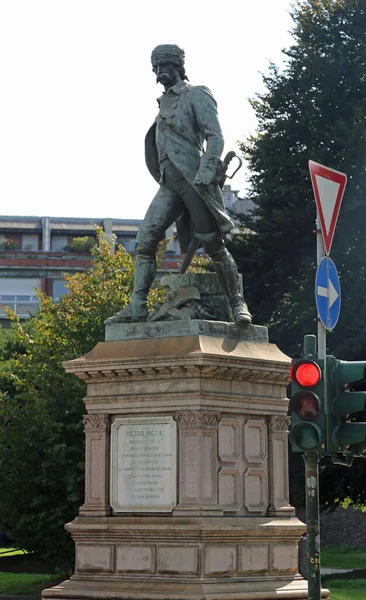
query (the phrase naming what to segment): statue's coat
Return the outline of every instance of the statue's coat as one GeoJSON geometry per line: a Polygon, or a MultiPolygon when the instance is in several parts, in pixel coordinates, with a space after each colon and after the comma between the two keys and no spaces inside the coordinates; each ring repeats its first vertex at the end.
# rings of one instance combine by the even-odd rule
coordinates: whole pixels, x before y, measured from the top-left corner
{"type": "MultiPolygon", "coordinates": [[[[233,223],[226,213],[221,190],[218,185],[200,186],[194,186],[193,181],[198,171],[204,171],[211,160],[216,161],[222,154],[224,142],[217,114],[216,102],[209,89],[203,86],[193,86],[183,81],[169,90],[176,95],[176,102],[173,109],[164,119],[167,126],[165,130],[166,142],[165,150],[168,157],[200,196],[215,218],[221,233],[228,233],[234,227],[233,223]]],[[[161,177],[156,146],[156,120],[146,135],[145,144],[145,156],[148,169],[158,183],[161,177]]],[[[181,251],[186,254],[192,234],[189,214],[185,210],[176,222],[181,251]]]]}

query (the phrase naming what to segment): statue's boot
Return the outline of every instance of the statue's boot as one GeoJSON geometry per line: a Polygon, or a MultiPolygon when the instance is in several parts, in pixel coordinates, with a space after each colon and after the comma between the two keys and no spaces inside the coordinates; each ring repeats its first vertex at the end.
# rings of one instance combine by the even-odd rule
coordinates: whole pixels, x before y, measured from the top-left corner
{"type": "Polygon", "coordinates": [[[239,277],[237,267],[233,258],[225,247],[211,256],[219,282],[222,288],[229,300],[233,315],[234,322],[240,325],[249,324],[252,322],[252,316],[249,311],[248,307],[244,300],[239,283],[239,277]]]}
{"type": "Polygon", "coordinates": [[[126,307],[111,317],[105,320],[105,324],[125,323],[146,322],[148,314],[147,303],[147,297],[151,286],[155,278],[157,267],[155,257],[147,257],[138,255],[136,259],[134,286],[130,302],[126,307]]]}

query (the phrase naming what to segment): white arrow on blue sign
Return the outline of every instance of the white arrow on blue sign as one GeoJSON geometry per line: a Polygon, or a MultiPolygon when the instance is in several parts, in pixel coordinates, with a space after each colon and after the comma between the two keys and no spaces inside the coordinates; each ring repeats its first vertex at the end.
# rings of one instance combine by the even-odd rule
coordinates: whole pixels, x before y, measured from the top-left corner
{"type": "Polygon", "coordinates": [[[335,264],[329,257],[323,257],[319,264],[316,275],[315,286],[315,291],[316,303],[319,317],[324,327],[328,330],[333,330],[339,318],[341,302],[341,294],[339,278],[335,264]]]}

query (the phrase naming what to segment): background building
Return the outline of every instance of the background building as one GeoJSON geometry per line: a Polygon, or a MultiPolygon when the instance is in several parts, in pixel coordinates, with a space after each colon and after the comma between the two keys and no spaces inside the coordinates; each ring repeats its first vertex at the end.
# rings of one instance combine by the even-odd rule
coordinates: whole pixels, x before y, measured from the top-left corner
{"type": "MultiPolygon", "coordinates": [[[[141,220],[107,219],[32,217],[20,217],[2,216],[0,220],[0,323],[6,324],[5,306],[10,307],[21,318],[27,318],[36,311],[39,305],[35,290],[37,288],[51,296],[56,300],[67,292],[64,279],[64,273],[80,272],[91,266],[92,260],[90,253],[74,241],[78,238],[96,238],[96,225],[102,228],[107,236],[113,233],[117,236],[117,243],[122,244],[129,252],[133,253],[141,220]]],[[[177,241],[171,240],[162,261],[163,271],[178,272],[182,259],[177,241]]],[[[174,233],[173,228],[166,233],[170,238],[174,233]]]]}
{"type": "Polygon", "coordinates": [[[231,217],[235,220],[235,216],[242,214],[248,214],[255,206],[252,200],[248,198],[240,198],[238,195],[239,190],[232,190],[230,185],[224,185],[223,192],[224,202],[227,210],[231,217]]]}
{"type": "MultiPolygon", "coordinates": [[[[39,303],[35,292],[36,288],[57,299],[67,292],[64,279],[64,273],[80,272],[91,266],[92,260],[89,252],[76,243],[75,238],[96,238],[96,226],[101,227],[107,235],[116,234],[118,244],[122,244],[128,252],[133,253],[141,220],[37,217],[30,216],[24,217],[0,216],[0,323],[6,326],[5,306],[9,307],[21,318],[27,318],[37,310],[39,303]]],[[[175,228],[173,225],[165,234],[170,240],[162,260],[162,272],[178,273],[182,262],[178,241],[175,238],[175,228]]],[[[248,210],[249,206],[240,204],[248,202],[239,198],[228,184],[223,191],[225,203],[231,215],[248,210]]]]}

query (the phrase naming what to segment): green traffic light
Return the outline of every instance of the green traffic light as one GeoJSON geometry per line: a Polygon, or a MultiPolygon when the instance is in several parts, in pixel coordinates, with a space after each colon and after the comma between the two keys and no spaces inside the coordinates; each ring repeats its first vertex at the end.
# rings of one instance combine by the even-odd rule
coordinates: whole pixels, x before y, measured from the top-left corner
{"type": "Polygon", "coordinates": [[[365,456],[364,448],[366,443],[366,422],[361,422],[362,412],[366,410],[366,391],[351,391],[354,384],[365,379],[366,361],[341,361],[332,356],[327,356],[326,431],[326,449],[331,454],[343,454],[349,456],[365,456]]]}
{"type": "Polygon", "coordinates": [[[322,439],[322,430],[318,426],[313,423],[309,422],[299,422],[292,427],[290,431],[289,438],[292,444],[294,444],[304,451],[309,450],[314,450],[321,447],[322,439]]]}
{"type": "Polygon", "coordinates": [[[361,444],[366,442],[366,423],[346,422],[339,429],[337,437],[341,446],[344,447],[348,447],[357,444],[361,444]]]}
{"type": "Polygon", "coordinates": [[[356,382],[365,379],[366,361],[345,361],[337,360],[337,368],[336,375],[337,383],[341,385],[356,382]]]}
{"type": "Polygon", "coordinates": [[[366,392],[341,392],[339,396],[338,407],[339,413],[343,416],[364,411],[366,407],[366,392]]]}

